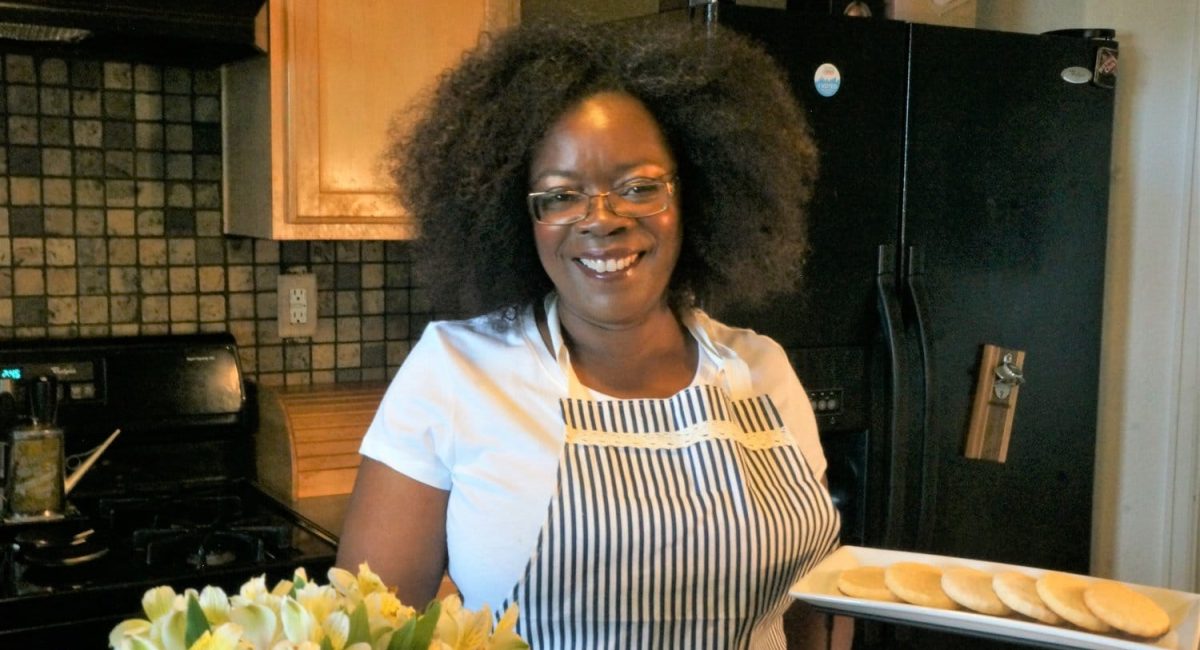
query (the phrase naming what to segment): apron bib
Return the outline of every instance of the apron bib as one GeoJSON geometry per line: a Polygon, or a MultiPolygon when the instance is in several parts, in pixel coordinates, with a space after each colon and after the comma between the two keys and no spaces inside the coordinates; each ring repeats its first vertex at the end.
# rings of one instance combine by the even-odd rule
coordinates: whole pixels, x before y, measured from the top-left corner
{"type": "Polygon", "coordinates": [[[533,555],[512,594],[496,611],[503,612],[512,601],[519,605],[518,632],[535,648],[785,648],[781,614],[792,604],[787,589],[837,545],[838,514],[784,425],[769,396],[751,394],[748,368],[729,348],[713,344],[699,319],[689,319],[688,328],[719,371],[716,384],[697,383],[666,399],[597,399],[577,380],[561,339],[555,298],[546,300],[552,344],[567,382],[568,395],[559,402],[566,431],[556,485],[533,555]]]}

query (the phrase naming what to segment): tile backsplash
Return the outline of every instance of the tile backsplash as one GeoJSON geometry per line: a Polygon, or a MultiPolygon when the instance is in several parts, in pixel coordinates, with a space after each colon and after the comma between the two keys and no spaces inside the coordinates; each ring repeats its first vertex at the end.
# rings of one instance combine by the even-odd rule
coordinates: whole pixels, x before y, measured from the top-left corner
{"type": "Polygon", "coordinates": [[[237,340],[246,374],[262,384],[283,385],[384,379],[392,376],[430,316],[427,299],[411,282],[409,246],[405,242],[345,241],[275,242],[222,235],[221,99],[219,70],[0,52],[0,115],[5,123],[0,133],[0,327],[0,340],[230,331],[237,340]],[[312,271],[318,282],[318,329],[311,339],[279,339],[277,327],[277,276],[292,270],[312,271]]]}

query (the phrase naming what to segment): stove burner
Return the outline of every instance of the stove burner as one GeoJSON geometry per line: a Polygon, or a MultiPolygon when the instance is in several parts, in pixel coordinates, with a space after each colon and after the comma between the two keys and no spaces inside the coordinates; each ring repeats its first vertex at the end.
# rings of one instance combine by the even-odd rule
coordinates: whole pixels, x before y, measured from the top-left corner
{"type": "Polygon", "coordinates": [[[30,565],[46,567],[68,567],[82,564],[101,558],[109,552],[109,547],[101,535],[97,535],[95,530],[84,523],[32,528],[15,534],[14,541],[18,550],[17,556],[20,561],[30,565]]]}

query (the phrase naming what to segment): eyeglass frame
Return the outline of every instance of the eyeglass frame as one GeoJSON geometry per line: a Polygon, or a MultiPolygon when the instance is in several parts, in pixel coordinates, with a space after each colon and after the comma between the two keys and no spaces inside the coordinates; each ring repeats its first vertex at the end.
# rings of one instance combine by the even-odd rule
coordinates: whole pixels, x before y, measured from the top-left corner
{"type": "Polygon", "coordinates": [[[672,172],[650,179],[656,183],[666,184],[668,200],[661,209],[645,215],[633,216],[620,213],[614,209],[609,199],[609,195],[625,187],[628,183],[611,189],[603,193],[591,194],[576,190],[546,190],[538,192],[531,192],[527,194],[527,208],[535,223],[548,226],[564,226],[571,225],[587,219],[590,215],[593,200],[598,197],[602,198],[605,207],[612,213],[625,218],[640,219],[661,214],[671,208],[670,199],[674,197],[678,181],[677,172],[672,172]],[[537,208],[534,203],[537,198],[552,193],[567,193],[587,197],[587,209],[582,215],[569,221],[559,222],[551,222],[539,220],[537,208]]]}

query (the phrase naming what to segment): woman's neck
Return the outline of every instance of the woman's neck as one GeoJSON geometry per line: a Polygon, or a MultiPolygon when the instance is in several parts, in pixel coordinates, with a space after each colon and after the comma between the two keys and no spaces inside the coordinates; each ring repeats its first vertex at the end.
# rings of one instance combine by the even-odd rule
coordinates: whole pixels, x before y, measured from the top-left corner
{"type": "MultiPolygon", "coordinates": [[[[573,369],[584,386],[614,397],[625,398],[669,397],[690,384],[694,377],[697,362],[698,346],[678,317],[667,305],[663,305],[636,321],[615,326],[591,322],[563,309],[558,310],[563,341],[569,350],[573,369]]],[[[550,340],[542,318],[543,336],[550,340]]]]}

